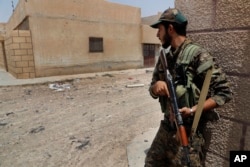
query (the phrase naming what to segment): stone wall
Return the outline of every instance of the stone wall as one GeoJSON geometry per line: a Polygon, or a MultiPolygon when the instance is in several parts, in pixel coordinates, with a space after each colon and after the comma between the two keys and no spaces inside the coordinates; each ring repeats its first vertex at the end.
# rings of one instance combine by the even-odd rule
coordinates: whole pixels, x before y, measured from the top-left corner
{"type": "Polygon", "coordinates": [[[219,166],[229,166],[229,151],[234,150],[250,150],[250,116],[249,111],[250,105],[248,101],[250,93],[248,89],[250,78],[249,71],[250,73],[250,65],[249,55],[250,51],[249,47],[250,43],[250,1],[248,0],[231,1],[227,0],[210,0],[196,1],[176,0],[175,4],[187,17],[189,21],[188,32],[190,38],[196,42],[204,46],[213,54],[217,62],[228,76],[234,96],[233,100],[218,110],[222,118],[217,122],[209,123],[205,134],[207,141],[207,149],[206,166],[210,167],[219,166]]]}
{"type": "Polygon", "coordinates": [[[30,31],[24,30],[14,30],[9,37],[6,38],[5,43],[6,53],[7,57],[8,71],[15,77],[21,79],[30,78],[34,78],[35,76],[35,69],[33,52],[33,48],[31,39],[31,35],[30,31]]]}

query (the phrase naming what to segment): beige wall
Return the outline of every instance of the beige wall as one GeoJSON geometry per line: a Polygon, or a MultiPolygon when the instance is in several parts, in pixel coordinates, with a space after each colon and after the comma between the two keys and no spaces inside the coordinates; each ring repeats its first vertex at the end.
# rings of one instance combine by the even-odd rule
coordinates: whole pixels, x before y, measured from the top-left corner
{"type": "Polygon", "coordinates": [[[142,43],[155,44],[160,44],[160,41],[156,35],[157,35],[157,29],[154,29],[148,25],[142,25],[142,43]]]}
{"type": "Polygon", "coordinates": [[[227,74],[230,81],[232,89],[234,93],[234,99],[228,104],[219,110],[221,117],[219,122],[209,124],[207,130],[206,137],[208,141],[207,146],[209,150],[207,154],[206,166],[210,167],[219,166],[229,166],[229,150],[250,150],[250,115],[248,109],[250,108],[249,103],[249,92],[248,90],[250,78],[249,74],[250,70],[249,48],[250,42],[250,0],[245,0],[233,1],[225,0],[217,1],[211,0],[197,1],[176,0],[175,3],[176,7],[182,10],[184,14],[188,17],[189,23],[188,29],[190,38],[206,47],[211,52],[227,74]]]}
{"type": "Polygon", "coordinates": [[[33,52],[33,48],[31,39],[31,35],[30,31],[26,30],[14,30],[10,35],[5,41],[5,46],[7,58],[8,71],[14,76],[17,78],[22,78],[20,79],[29,78],[33,78],[36,76],[35,73],[35,68],[33,52]]]}
{"type": "MultiPolygon", "coordinates": [[[[73,1],[63,0],[56,0],[30,1],[20,0],[14,13],[7,26],[8,31],[15,28],[28,16],[28,22],[32,37],[36,77],[70,74],[99,71],[124,69],[133,68],[138,68],[143,66],[143,62],[141,42],[141,16],[140,9],[138,8],[112,3],[102,0],[77,0],[73,1]],[[89,37],[102,37],[104,45],[104,52],[100,53],[89,53],[89,37]]],[[[10,37],[11,30],[6,34],[10,37]]]]}

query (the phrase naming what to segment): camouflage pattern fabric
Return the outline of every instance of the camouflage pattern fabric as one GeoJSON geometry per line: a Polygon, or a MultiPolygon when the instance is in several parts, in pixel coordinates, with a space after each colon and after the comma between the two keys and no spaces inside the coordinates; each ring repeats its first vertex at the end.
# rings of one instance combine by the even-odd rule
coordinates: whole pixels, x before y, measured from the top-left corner
{"type": "MultiPolygon", "coordinates": [[[[145,161],[145,167],[185,167],[186,165],[185,156],[179,141],[178,141],[176,137],[176,132],[177,134],[176,128],[171,128],[169,121],[165,118],[161,123],[160,127],[147,154],[145,161]]],[[[203,162],[204,160],[203,149],[205,142],[203,136],[200,134],[195,136],[190,144],[190,155],[189,153],[191,163],[191,167],[202,167],[204,166],[203,162]]]]}
{"type": "Polygon", "coordinates": [[[179,151],[180,144],[176,139],[176,129],[172,129],[169,122],[165,120],[160,122],[162,123],[161,124],[159,129],[147,154],[145,161],[145,167],[164,167],[168,166],[173,167],[180,167],[182,166],[180,161],[178,159],[176,162],[176,156],[179,151]]]}
{"type": "MultiPolygon", "coordinates": [[[[197,87],[200,90],[203,84],[204,79],[208,68],[214,65],[214,69],[212,75],[211,81],[208,94],[208,97],[210,97],[220,106],[231,100],[232,96],[232,93],[227,80],[226,76],[218,65],[213,62],[213,57],[206,50],[199,46],[194,48],[196,50],[192,50],[192,56],[185,54],[185,49],[189,47],[190,45],[194,45],[190,39],[186,39],[182,45],[174,51],[169,51],[166,55],[167,60],[168,64],[168,68],[176,83],[177,76],[182,76],[184,75],[178,72],[177,67],[182,66],[184,67],[187,78],[187,83],[182,86],[188,89],[195,86],[195,90],[197,87]]],[[[155,84],[159,80],[165,81],[164,71],[163,64],[159,58],[154,70],[151,83],[151,86],[155,84]]],[[[156,99],[159,98],[161,104],[164,100],[160,100],[163,98],[154,95],[150,86],[149,91],[151,96],[156,99]]],[[[198,103],[199,91],[193,91],[197,93],[192,96],[196,97],[194,103],[198,103]]],[[[184,107],[190,107],[194,104],[189,104],[180,104],[179,108],[184,107]]],[[[167,107],[161,111],[167,115],[167,107]]],[[[181,85],[186,82],[180,81],[181,85]]],[[[163,54],[161,50],[161,55],[163,54]]],[[[180,85],[176,85],[177,87],[180,85]]],[[[162,106],[166,106],[165,104],[162,106]]]]}
{"type": "MultiPolygon", "coordinates": [[[[201,47],[190,40],[186,39],[183,44],[174,50],[170,48],[166,54],[168,68],[175,82],[179,108],[186,107],[191,107],[197,104],[205,76],[208,69],[213,66],[212,76],[207,98],[211,98],[220,106],[232,99],[232,93],[225,75],[219,67],[215,63],[211,54],[201,47]]],[[[149,89],[150,94],[154,99],[158,98],[161,105],[161,109],[164,114],[164,119],[161,123],[159,130],[147,154],[145,161],[145,167],[164,167],[168,166],[173,167],[184,166],[183,155],[180,144],[176,139],[176,128],[171,128],[171,127],[167,118],[170,114],[170,107],[171,107],[169,99],[163,96],[156,96],[152,91],[152,87],[158,80],[165,81],[164,66],[159,58],[153,73],[151,85],[149,89]]],[[[205,141],[202,135],[202,131],[205,125],[204,123],[208,121],[216,120],[219,118],[218,114],[213,111],[209,112],[202,113],[201,119],[197,128],[197,134],[194,138],[189,140],[190,144],[190,151],[191,167],[203,167],[204,155],[203,148],[205,141]]],[[[186,120],[184,120],[184,125],[189,137],[191,126],[192,128],[193,117],[191,116],[186,120]]],[[[164,56],[162,49],[160,56],[164,56]]]]}

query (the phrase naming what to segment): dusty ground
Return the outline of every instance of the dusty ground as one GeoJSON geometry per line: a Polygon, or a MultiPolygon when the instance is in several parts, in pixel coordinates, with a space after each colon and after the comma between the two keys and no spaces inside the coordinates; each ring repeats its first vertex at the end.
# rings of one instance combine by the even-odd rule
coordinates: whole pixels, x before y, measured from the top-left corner
{"type": "Polygon", "coordinates": [[[5,167],[98,167],[128,167],[126,147],[134,137],[147,131],[151,128],[157,127],[162,116],[160,110],[158,102],[150,97],[148,93],[148,85],[151,79],[152,71],[149,72],[145,70],[140,73],[133,71],[123,72],[115,74],[104,74],[91,77],[64,82],[61,84],[68,84],[70,88],[63,91],[57,91],[49,88],[49,83],[37,85],[8,87],[0,87],[0,166],[5,167]],[[146,84],[142,87],[128,88],[125,86],[133,84],[146,84]]]}

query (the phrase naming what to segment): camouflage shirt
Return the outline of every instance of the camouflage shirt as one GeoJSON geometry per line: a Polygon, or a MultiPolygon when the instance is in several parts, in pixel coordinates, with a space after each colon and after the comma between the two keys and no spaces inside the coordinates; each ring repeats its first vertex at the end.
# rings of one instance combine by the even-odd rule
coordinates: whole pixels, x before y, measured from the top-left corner
{"type": "MultiPolygon", "coordinates": [[[[213,66],[213,71],[210,85],[208,94],[208,98],[210,97],[220,106],[226,103],[232,98],[232,94],[226,77],[219,66],[215,64],[213,58],[208,51],[196,44],[192,43],[192,40],[186,39],[181,46],[174,50],[171,47],[168,51],[161,49],[160,57],[166,55],[167,65],[170,72],[171,73],[176,84],[176,90],[179,101],[179,108],[186,107],[191,107],[198,103],[199,94],[202,87],[205,76],[208,69],[213,66]],[[194,98],[193,102],[189,101],[185,98],[185,99],[181,98],[183,95],[182,91],[177,90],[177,88],[183,88],[184,92],[188,92],[192,89],[191,93],[194,98]],[[193,50],[187,53],[186,48],[191,46],[195,46],[193,50]],[[166,54],[163,53],[166,51],[166,54]],[[180,101],[184,101],[184,103],[180,101]]],[[[153,73],[151,85],[149,89],[150,94],[153,98],[157,99],[158,97],[152,91],[152,87],[156,82],[160,80],[165,81],[164,70],[163,65],[160,58],[159,58],[153,73]]],[[[159,100],[161,104],[162,110],[164,113],[168,112],[168,100],[164,97],[160,96],[159,100]]]]}

